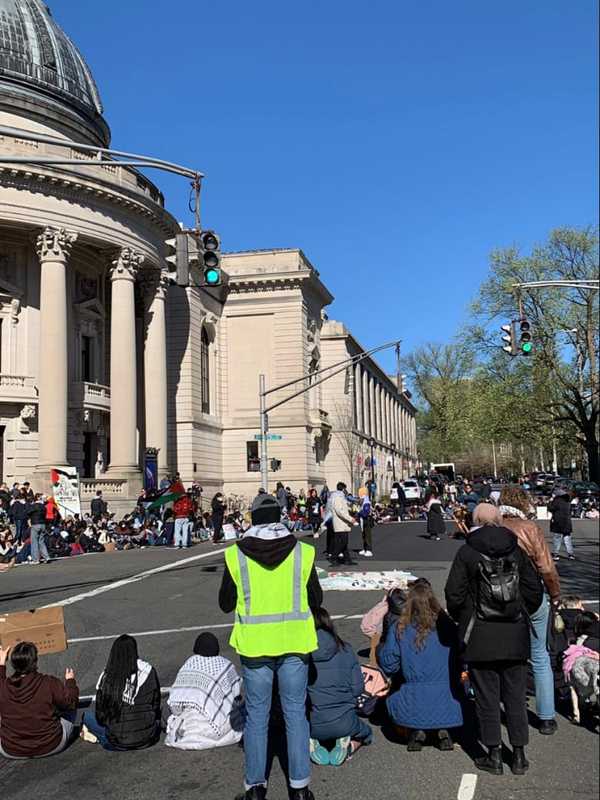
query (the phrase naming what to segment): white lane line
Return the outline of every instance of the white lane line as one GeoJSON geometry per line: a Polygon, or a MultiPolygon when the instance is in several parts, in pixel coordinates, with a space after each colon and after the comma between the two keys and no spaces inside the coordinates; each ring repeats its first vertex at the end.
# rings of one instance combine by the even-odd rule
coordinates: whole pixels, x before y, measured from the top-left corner
{"type": "MultiPolygon", "coordinates": [[[[132,632],[128,635],[135,637],[141,637],[167,635],[171,634],[195,632],[205,630],[224,629],[233,627],[233,622],[223,623],[154,630],[146,631],[132,632]]],[[[97,641],[108,641],[118,638],[121,634],[117,633],[115,634],[72,638],[68,639],[68,644],[79,644],[97,641]]],[[[363,614],[355,615],[333,615],[331,619],[338,620],[351,620],[362,619],[363,614]]]]}
{"type": "Polygon", "coordinates": [[[457,800],[472,800],[475,793],[477,782],[477,775],[466,773],[462,775],[457,797],[457,800]]]}
{"type": "Polygon", "coordinates": [[[179,566],[212,557],[213,556],[225,552],[226,548],[221,548],[195,556],[190,557],[166,564],[160,567],[150,569],[136,575],[99,587],[90,591],[69,597],[59,601],[54,601],[42,607],[63,606],[67,606],[81,601],[122,587],[137,582],[141,581],[148,577],[167,571],[179,566]]]}
{"type": "Polygon", "coordinates": [[[600,600],[582,600],[583,604],[596,604],[600,603],[600,600]]]}

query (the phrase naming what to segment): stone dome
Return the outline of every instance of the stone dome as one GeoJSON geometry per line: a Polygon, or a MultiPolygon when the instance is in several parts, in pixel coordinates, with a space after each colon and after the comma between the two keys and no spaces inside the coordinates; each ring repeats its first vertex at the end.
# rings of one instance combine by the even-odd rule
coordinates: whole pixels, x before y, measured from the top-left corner
{"type": "Polygon", "coordinates": [[[0,98],[4,101],[9,94],[14,102],[19,99],[28,101],[29,109],[37,103],[45,107],[42,116],[60,116],[61,110],[78,118],[78,127],[88,128],[87,133],[104,144],[108,143],[111,134],[102,116],[103,110],[98,90],[90,70],[76,46],[52,18],[50,10],[41,0],[0,0],[0,98]],[[53,107],[55,114],[49,112],[53,107]]]}

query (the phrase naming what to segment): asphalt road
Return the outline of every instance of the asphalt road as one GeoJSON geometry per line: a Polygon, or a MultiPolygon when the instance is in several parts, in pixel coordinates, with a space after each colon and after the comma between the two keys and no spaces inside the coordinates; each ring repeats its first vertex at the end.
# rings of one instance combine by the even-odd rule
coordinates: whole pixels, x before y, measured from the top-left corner
{"type": "MultiPolygon", "coordinates": [[[[60,675],[66,666],[74,666],[82,695],[92,694],[114,637],[124,632],[136,634],[141,656],[156,666],[163,687],[170,685],[200,630],[212,630],[219,637],[223,653],[235,659],[228,645],[230,619],[221,613],[216,600],[224,561],[219,548],[206,544],[182,552],[157,548],[68,559],[43,567],[20,567],[0,576],[0,611],[23,610],[59,602],[64,603],[69,645],[67,653],[42,658],[41,669],[60,675]]],[[[96,746],[78,742],[60,756],[33,762],[11,762],[0,759],[0,785],[6,797],[24,800],[36,795],[49,800],[68,797],[96,800],[106,797],[222,800],[234,796],[243,781],[243,752],[237,747],[194,753],[175,752],[160,744],[148,751],[133,753],[107,753],[96,746]]],[[[477,773],[472,761],[473,751],[467,740],[451,754],[428,748],[414,755],[390,739],[386,731],[376,726],[374,744],[340,769],[314,767],[313,787],[317,800],[346,800],[348,795],[383,800],[435,798],[469,800],[468,776],[477,773]]],[[[478,800],[501,800],[525,797],[529,800],[548,800],[568,793],[585,800],[598,797],[598,735],[560,718],[558,733],[552,738],[541,737],[532,726],[529,753],[531,768],[525,777],[517,778],[508,773],[501,779],[479,773],[473,796],[478,800]]],[[[381,526],[375,533],[375,559],[361,560],[361,569],[372,571],[400,568],[430,579],[440,598],[451,561],[461,543],[450,539],[434,543],[425,538],[423,522],[381,526]]],[[[577,562],[560,561],[559,568],[565,591],[579,593],[598,610],[598,525],[593,522],[576,522],[577,562]]],[[[333,615],[344,615],[337,623],[342,636],[361,652],[367,645],[357,618],[381,598],[378,592],[326,592],[325,604],[333,615]]],[[[268,798],[286,798],[283,773],[277,762],[273,768],[268,798]]],[[[358,534],[354,533],[352,547],[361,549],[358,534]]]]}

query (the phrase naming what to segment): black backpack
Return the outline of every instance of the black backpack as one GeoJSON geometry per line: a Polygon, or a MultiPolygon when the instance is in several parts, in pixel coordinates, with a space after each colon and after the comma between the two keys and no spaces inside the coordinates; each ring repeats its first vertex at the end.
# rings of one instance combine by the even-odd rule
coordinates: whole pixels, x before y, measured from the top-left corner
{"type": "Polygon", "coordinates": [[[492,558],[480,553],[482,560],[478,563],[477,584],[477,590],[475,608],[477,619],[493,622],[514,622],[523,618],[523,603],[520,590],[520,582],[518,558],[518,550],[504,557],[492,558]]]}

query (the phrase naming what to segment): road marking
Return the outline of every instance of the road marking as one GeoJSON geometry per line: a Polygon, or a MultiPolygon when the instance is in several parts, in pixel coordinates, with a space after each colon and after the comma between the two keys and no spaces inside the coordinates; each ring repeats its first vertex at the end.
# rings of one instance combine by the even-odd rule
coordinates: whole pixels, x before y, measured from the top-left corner
{"type": "Polygon", "coordinates": [[[582,600],[583,604],[596,604],[600,603],[600,600],[582,600]]]}
{"type": "Polygon", "coordinates": [[[477,775],[466,773],[462,775],[457,797],[457,800],[472,800],[475,793],[477,782],[477,775]]]}
{"type": "MultiPolygon", "coordinates": [[[[185,633],[217,629],[224,629],[233,627],[233,622],[228,623],[210,624],[204,625],[152,630],[148,631],[132,632],[129,635],[136,637],[159,636],[180,633],[185,633]]],[[[80,637],[68,639],[68,644],[79,644],[97,641],[106,641],[118,638],[122,634],[116,633],[116,634],[91,636],[87,637],[80,637]]],[[[362,619],[363,614],[355,615],[333,615],[331,619],[338,620],[351,620],[362,619]]]]}
{"type": "Polygon", "coordinates": [[[81,594],[72,596],[59,601],[52,602],[43,607],[45,608],[55,606],[67,606],[84,600],[145,579],[152,576],[175,568],[179,566],[208,558],[226,551],[226,547],[183,559],[151,569],[130,577],[113,582],[81,594]]]}

